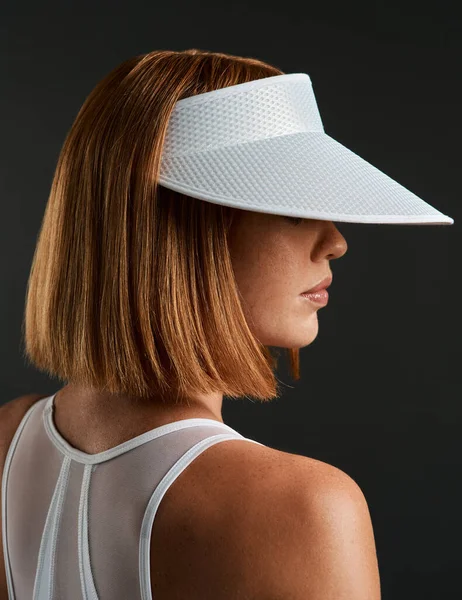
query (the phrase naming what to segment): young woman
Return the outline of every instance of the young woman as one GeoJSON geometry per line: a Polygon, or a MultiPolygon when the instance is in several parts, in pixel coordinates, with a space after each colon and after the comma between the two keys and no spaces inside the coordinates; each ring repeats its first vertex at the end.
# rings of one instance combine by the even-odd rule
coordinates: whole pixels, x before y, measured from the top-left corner
{"type": "Polygon", "coordinates": [[[26,356],[34,366],[64,383],[52,396],[32,395],[11,401],[0,410],[3,558],[0,562],[0,596],[11,599],[47,598],[254,600],[379,600],[380,584],[374,536],[366,499],[354,480],[336,467],[308,457],[279,451],[246,437],[222,422],[222,396],[267,402],[280,396],[271,346],[288,349],[294,379],[300,378],[298,352],[318,335],[317,311],[325,305],[332,276],[330,261],[344,256],[348,244],[333,222],[450,224],[454,222],[326,134],[316,104],[311,80],[306,73],[286,74],[262,61],[219,53],[189,50],[156,51],[125,61],[100,82],[85,101],[63,144],[38,240],[28,286],[24,325],[26,356]]]}

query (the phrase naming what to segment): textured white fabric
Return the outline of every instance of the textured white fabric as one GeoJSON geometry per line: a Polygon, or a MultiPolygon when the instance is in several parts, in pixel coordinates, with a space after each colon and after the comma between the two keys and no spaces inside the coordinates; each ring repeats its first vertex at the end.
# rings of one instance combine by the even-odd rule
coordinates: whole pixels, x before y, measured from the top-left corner
{"type": "Polygon", "coordinates": [[[165,187],[210,202],[252,211],[341,222],[399,224],[453,224],[454,220],[442,213],[374,166],[325,133],[309,76],[305,73],[293,73],[264,78],[181,99],[175,105],[170,118],[164,143],[158,182],[165,187]]]}
{"type": "Polygon", "coordinates": [[[211,419],[194,418],[175,422],[155,428],[109,450],[95,454],[84,453],[71,446],[58,432],[52,419],[54,394],[35,403],[24,416],[8,450],[2,480],[2,536],[9,600],[151,600],[150,563],[150,536],[157,509],[168,488],[196,457],[209,447],[222,441],[239,439],[263,445],[256,441],[245,437],[227,425],[211,419]]]}

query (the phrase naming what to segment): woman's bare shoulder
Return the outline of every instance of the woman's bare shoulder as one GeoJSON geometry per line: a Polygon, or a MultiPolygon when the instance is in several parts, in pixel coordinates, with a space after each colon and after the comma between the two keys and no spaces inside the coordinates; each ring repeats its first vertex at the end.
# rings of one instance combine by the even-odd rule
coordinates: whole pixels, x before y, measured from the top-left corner
{"type": "MultiPolygon", "coordinates": [[[[367,501],[358,483],[349,475],[335,466],[310,457],[275,450],[273,454],[275,463],[280,469],[269,469],[267,480],[262,479],[254,491],[254,501],[247,524],[248,532],[246,543],[252,550],[251,555],[259,557],[259,562],[249,570],[249,579],[252,572],[260,573],[259,589],[251,590],[266,600],[289,598],[304,600],[332,600],[342,597],[358,600],[380,600],[381,595],[379,570],[373,529],[367,501]]],[[[265,461],[271,456],[270,451],[267,456],[263,452],[261,458],[265,461]]]]}
{"type": "MultiPolygon", "coordinates": [[[[271,600],[290,598],[308,600],[330,600],[328,582],[323,583],[318,579],[339,560],[352,567],[352,551],[347,546],[358,542],[351,532],[361,521],[361,536],[370,534],[364,521],[364,503],[355,513],[354,504],[362,502],[362,493],[356,483],[340,469],[316,459],[279,450],[240,439],[222,441],[207,449],[177,479],[166,494],[159,508],[151,540],[152,581],[158,594],[171,588],[174,579],[177,597],[227,599],[233,595],[271,600]],[[337,553],[326,554],[326,548],[336,546],[337,553]],[[309,595],[313,590],[313,586],[322,591],[322,595],[309,595]],[[341,556],[342,548],[351,558],[341,556]],[[344,523],[353,517],[350,528],[344,523]]],[[[357,559],[365,560],[370,572],[375,568],[369,556],[356,545],[357,559]]],[[[332,579],[331,583],[338,594],[336,598],[349,595],[332,579]]],[[[378,600],[379,596],[370,593],[367,600],[378,600]]],[[[370,544],[370,538],[360,541],[360,546],[370,544]]],[[[361,571],[364,567],[355,563],[354,567],[361,571]]]]}
{"type": "Polygon", "coordinates": [[[226,508],[222,535],[228,540],[229,558],[235,566],[235,572],[240,574],[241,587],[249,596],[274,600],[285,598],[309,600],[331,600],[341,597],[350,597],[356,600],[380,600],[380,582],[374,536],[367,502],[361,488],[353,478],[339,468],[314,458],[282,451],[265,446],[252,445],[252,449],[245,449],[245,440],[235,445],[233,458],[231,445],[221,450],[228,453],[233,468],[224,477],[224,484],[217,502],[226,508]]]}

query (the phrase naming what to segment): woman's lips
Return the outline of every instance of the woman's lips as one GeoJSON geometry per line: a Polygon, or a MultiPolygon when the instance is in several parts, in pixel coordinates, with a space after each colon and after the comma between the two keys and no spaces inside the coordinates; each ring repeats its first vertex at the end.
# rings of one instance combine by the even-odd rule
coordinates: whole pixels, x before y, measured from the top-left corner
{"type": "Polygon", "coordinates": [[[329,295],[327,289],[322,289],[317,291],[309,293],[305,292],[305,293],[300,294],[300,296],[318,304],[325,305],[328,303],[329,295]]]}
{"type": "Polygon", "coordinates": [[[332,275],[329,275],[320,282],[313,288],[300,294],[303,297],[317,304],[321,305],[325,305],[328,303],[329,295],[326,288],[330,286],[332,282],[332,275]]]}

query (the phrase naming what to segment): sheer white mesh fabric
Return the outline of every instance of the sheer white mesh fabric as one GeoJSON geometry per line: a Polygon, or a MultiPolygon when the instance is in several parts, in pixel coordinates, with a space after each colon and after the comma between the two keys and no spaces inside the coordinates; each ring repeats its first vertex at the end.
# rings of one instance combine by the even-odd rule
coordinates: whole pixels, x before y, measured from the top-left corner
{"type": "Polygon", "coordinates": [[[412,224],[452,224],[454,220],[442,213],[358,155],[325,133],[309,76],[303,72],[261,79],[178,100],[171,115],[166,135],[158,180],[161,185],[200,199],[238,208],[268,213],[344,222],[412,224]]]}
{"type": "Polygon", "coordinates": [[[215,443],[229,439],[243,439],[259,444],[224,424],[206,419],[188,419],[157,428],[103,453],[88,455],[73,448],[57,433],[52,418],[52,396],[34,404],[22,420],[9,449],[2,482],[3,540],[9,595],[9,600],[104,600],[151,599],[150,570],[150,535],[157,508],[171,483],[199,454],[215,443]]]}

